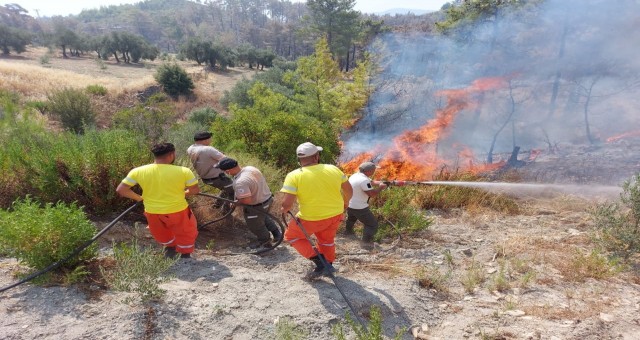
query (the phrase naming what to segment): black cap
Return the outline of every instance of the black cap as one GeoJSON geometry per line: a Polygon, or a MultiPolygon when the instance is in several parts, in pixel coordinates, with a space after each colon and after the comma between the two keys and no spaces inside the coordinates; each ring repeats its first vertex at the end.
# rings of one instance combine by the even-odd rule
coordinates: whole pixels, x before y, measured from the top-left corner
{"type": "Polygon", "coordinates": [[[158,143],[160,144],[155,144],[151,149],[151,151],[154,155],[156,157],[160,157],[165,155],[171,152],[175,151],[175,146],[171,143],[158,143]]]}
{"type": "Polygon", "coordinates": [[[232,169],[238,166],[238,162],[235,159],[231,158],[224,158],[217,163],[214,167],[224,171],[231,169],[232,169]]]}
{"type": "Polygon", "coordinates": [[[194,141],[199,141],[208,139],[212,137],[212,133],[210,132],[205,131],[201,131],[194,134],[194,141]]]}

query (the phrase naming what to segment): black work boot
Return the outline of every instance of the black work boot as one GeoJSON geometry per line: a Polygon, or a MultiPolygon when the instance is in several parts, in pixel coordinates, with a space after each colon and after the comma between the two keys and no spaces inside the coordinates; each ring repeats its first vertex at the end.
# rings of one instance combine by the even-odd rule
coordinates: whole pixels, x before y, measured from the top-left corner
{"type": "Polygon", "coordinates": [[[321,276],[329,276],[336,271],[331,262],[327,261],[322,254],[321,255],[312,257],[309,259],[317,266],[313,270],[308,273],[306,277],[307,280],[313,280],[318,278],[321,276]],[[325,263],[328,265],[325,267],[325,263]]]}
{"type": "Polygon", "coordinates": [[[278,240],[282,237],[282,233],[279,227],[271,218],[267,217],[266,221],[265,222],[266,227],[268,230],[272,235],[274,240],[278,240]]]}
{"type": "Polygon", "coordinates": [[[175,247],[166,247],[163,249],[164,257],[167,258],[174,258],[178,255],[177,254],[175,247]]]}

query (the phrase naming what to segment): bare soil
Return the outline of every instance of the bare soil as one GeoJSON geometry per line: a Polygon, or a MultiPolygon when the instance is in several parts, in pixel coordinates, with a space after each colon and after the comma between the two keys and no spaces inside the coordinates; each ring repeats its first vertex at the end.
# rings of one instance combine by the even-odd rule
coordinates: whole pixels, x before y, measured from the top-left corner
{"type": "MultiPolygon", "coordinates": [[[[162,300],[144,304],[128,301],[132,293],[112,291],[100,281],[83,285],[46,287],[24,284],[0,295],[0,339],[274,339],[278,320],[289,319],[303,331],[305,339],[332,339],[331,329],[351,310],[337,288],[344,292],[360,318],[367,321],[371,306],[380,306],[383,318],[383,334],[389,339],[405,329],[404,339],[638,339],[640,332],[640,282],[638,269],[628,268],[607,278],[595,279],[579,272],[574,260],[594,249],[592,237],[594,228],[589,212],[593,205],[607,197],[594,196],[585,190],[583,195],[544,192],[543,197],[528,193],[526,198],[516,198],[523,209],[519,215],[505,215],[489,211],[424,211],[435,221],[429,229],[410,237],[387,239],[371,252],[362,251],[357,240],[339,235],[336,241],[338,256],[335,282],[327,277],[310,283],[301,278],[313,266],[286,244],[262,255],[227,256],[228,252],[247,251],[243,246],[250,237],[239,215],[208,227],[200,233],[194,258],[181,260],[171,269],[175,277],[162,286],[167,292],[162,300]],[[481,278],[475,285],[469,284],[474,268],[481,278]]],[[[596,185],[618,185],[620,180],[640,171],[640,141],[631,140],[595,147],[566,145],[552,152],[548,150],[517,171],[524,178],[532,181],[596,185]]],[[[138,238],[142,243],[155,246],[139,214],[132,214],[129,220],[119,223],[100,240],[101,264],[108,267],[111,242],[138,238]]],[[[13,258],[0,258],[0,287],[16,281],[15,273],[24,270],[13,258]]],[[[216,81],[213,89],[217,94],[249,71],[232,69],[229,73],[211,75],[216,81]]],[[[201,221],[215,218],[217,213],[198,200],[196,214],[201,221]]],[[[124,74],[148,69],[108,67],[124,74]]],[[[105,226],[108,220],[95,222],[98,229],[105,226]]]]}

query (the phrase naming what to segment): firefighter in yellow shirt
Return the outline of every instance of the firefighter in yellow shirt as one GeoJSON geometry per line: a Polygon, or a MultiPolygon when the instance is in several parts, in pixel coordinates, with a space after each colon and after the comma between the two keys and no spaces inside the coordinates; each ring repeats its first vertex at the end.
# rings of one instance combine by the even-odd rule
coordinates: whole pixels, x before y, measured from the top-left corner
{"type": "Polygon", "coordinates": [[[128,174],[117,187],[116,191],[120,196],[143,202],[146,217],[150,231],[155,240],[165,247],[165,255],[172,257],[179,253],[182,258],[189,258],[194,249],[197,233],[197,222],[185,198],[199,193],[198,182],[193,172],[185,167],[173,165],[175,158],[175,146],[170,143],[161,143],[153,146],[151,150],[154,156],[154,163],[134,168],[128,174]],[[142,189],[142,195],[138,195],[131,188],[138,184],[142,189]]]}

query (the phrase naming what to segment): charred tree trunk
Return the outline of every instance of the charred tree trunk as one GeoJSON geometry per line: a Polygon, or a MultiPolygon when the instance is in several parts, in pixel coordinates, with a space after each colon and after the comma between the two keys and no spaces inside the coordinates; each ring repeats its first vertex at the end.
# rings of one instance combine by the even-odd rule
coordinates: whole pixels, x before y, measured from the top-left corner
{"type": "Polygon", "coordinates": [[[519,162],[517,158],[520,150],[520,148],[519,146],[515,146],[512,151],[512,153],[507,163],[507,166],[512,167],[517,167],[521,165],[520,160],[519,162]]]}
{"type": "Polygon", "coordinates": [[[561,72],[561,60],[563,59],[565,50],[567,31],[568,33],[568,26],[567,21],[565,16],[565,20],[561,40],[561,44],[559,49],[554,82],[552,88],[552,93],[549,105],[549,109],[548,113],[547,118],[551,118],[555,111],[557,98],[559,89],[559,85],[562,73],[561,72]]]}
{"type": "MultiPolygon", "coordinates": [[[[487,163],[492,164],[493,162],[493,153],[496,142],[499,135],[507,125],[511,122],[514,114],[516,105],[515,100],[513,94],[513,87],[510,82],[509,95],[510,93],[510,109],[507,118],[494,135],[492,139],[491,145],[488,154],[487,159],[487,163]]],[[[513,129],[512,134],[514,148],[515,150],[515,128],[513,124],[512,125],[513,129]]]]}

